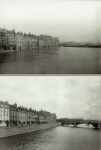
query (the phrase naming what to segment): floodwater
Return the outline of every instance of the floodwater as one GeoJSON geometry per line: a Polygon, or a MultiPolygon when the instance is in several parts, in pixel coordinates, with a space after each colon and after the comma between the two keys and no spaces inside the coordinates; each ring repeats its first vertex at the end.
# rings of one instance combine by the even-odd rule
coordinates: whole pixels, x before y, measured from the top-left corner
{"type": "Polygon", "coordinates": [[[79,128],[61,127],[56,127],[58,128],[51,129],[37,133],[33,133],[22,135],[20,135],[3,139],[0,139],[0,150],[101,150],[101,131],[99,130],[90,129],[84,128],[79,128]]]}
{"type": "Polygon", "coordinates": [[[0,73],[3,74],[77,74],[100,74],[101,72],[101,49],[99,48],[86,48],[64,47],[59,47],[61,48],[40,49],[28,50],[24,50],[17,52],[7,54],[0,54],[0,73]]]}

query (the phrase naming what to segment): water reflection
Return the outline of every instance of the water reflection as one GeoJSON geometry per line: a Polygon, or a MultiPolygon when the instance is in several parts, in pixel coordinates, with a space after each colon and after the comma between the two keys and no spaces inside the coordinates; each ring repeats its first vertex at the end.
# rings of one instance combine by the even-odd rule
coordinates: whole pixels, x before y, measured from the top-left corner
{"type": "Polygon", "coordinates": [[[75,128],[61,127],[57,127],[57,128],[45,131],[40,133],[32,134],[27,134],[19,136],[11,137],[5,139],[1,139],[0,142],[0,150],[68,150],[100,150],[101,148],[101,131],[94,130],[90,129],[75,128]]]}
{"type": "Polygon", "coordinates": [[[28,50],[24,50],[7,54],[0,54],[0,73],[17,74],[21,73],[22,74],[27,73],[46,74],[59,74],[78,73],[91,73],[95,74],[97,73],[101,73],[101,49],[99,48],[74,48],[66,47],[62,47],[60,48],[38,49],[28,50]]]}

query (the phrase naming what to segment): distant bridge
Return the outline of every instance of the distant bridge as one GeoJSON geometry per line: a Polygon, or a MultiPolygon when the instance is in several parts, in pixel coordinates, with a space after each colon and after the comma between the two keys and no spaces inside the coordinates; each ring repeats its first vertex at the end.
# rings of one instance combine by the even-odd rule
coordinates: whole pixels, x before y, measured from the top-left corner
{"type": "Polygon", "coordinates": [[[90,120],[76,119],[68,119],[65,118],[61,119],[56,120],[61,123],[62,126],[69,125],[73,125],[73,127],[76,127],[81,124],[87,124],[88,126],[91,125],[96,129],[101,129],[101,121],[95,120],[90,120]]]}

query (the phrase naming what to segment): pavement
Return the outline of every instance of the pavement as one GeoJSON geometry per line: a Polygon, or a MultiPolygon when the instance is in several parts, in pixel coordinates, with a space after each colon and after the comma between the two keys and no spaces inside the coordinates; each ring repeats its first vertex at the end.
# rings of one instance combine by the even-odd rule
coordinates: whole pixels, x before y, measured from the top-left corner
{"type": "Polygon", "coordinates": [[[21,128],[15,127],[10,128],[4,127],[0,127],[0,138],[3,138],[16,135],[21,134],[29,133],[32,132],[39,131],[47,129],[54,127],[56,127],[56,124],[52,123],[53,124],[42,124],[40,125],[36,124],[30,127],[19,127],[21,128]]]}

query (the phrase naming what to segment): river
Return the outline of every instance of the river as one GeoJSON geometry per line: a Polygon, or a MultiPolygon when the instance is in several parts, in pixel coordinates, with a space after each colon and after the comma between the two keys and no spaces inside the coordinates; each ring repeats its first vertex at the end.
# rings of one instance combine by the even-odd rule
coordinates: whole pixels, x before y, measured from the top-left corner
{"type": "Polygon", "coordinates": [[[62,127],[58,127],[56,128],[55,128],[40,132],[41,133],[33,133],[22,135],[18,135],[16,136],[3,139],[0,139],[0,150],[101,150],[101,131],[92,129],[82,128],[78,128],[62,127]]]}
{"type": "Polygon", "coordinates": [[[0,73],[3,74],[77,74],[97,74],[101,73],[101,49],[99,48],[85,48],[65,47],[61,47],[56,49],[55,48],[51,49],[40,49],[20,51],[15,53],[4,54],[0,54],[0,73]]]}

